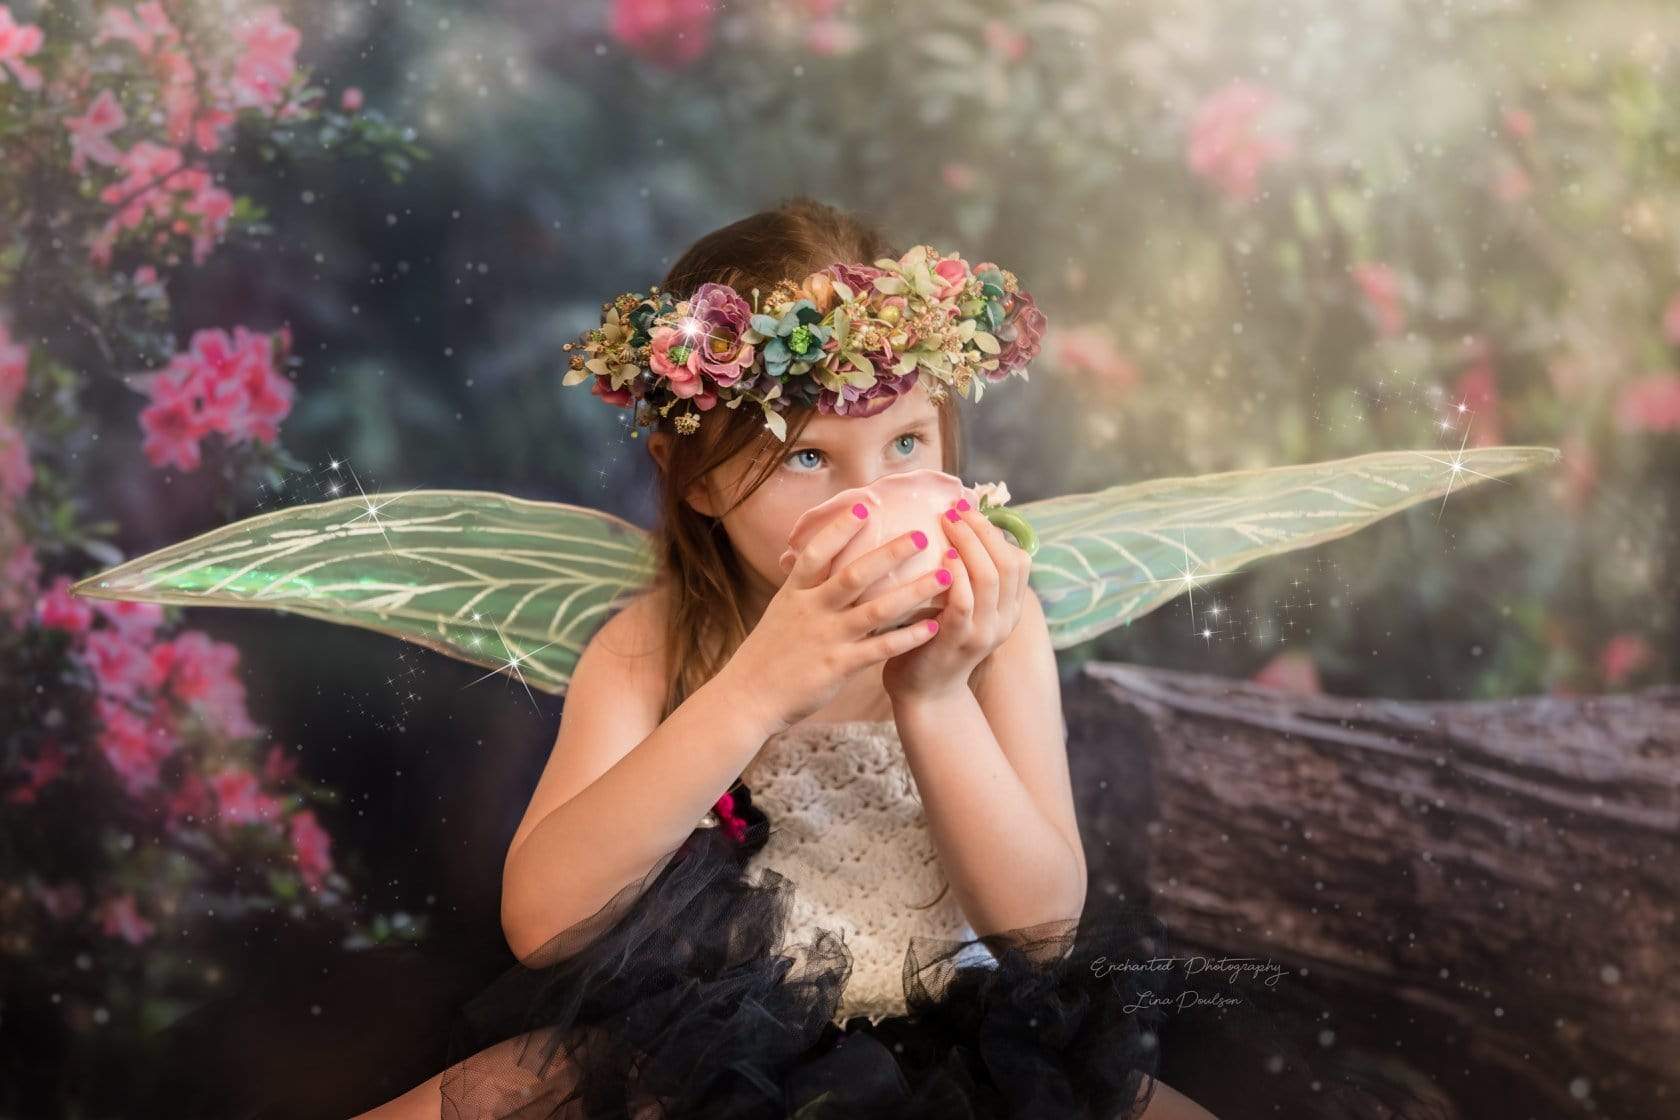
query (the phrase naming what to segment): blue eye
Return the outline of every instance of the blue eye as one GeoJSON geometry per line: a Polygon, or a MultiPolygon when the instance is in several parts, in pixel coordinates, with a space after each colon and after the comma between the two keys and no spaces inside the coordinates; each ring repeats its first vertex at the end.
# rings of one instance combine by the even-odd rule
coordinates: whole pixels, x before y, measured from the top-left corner
{"type": "Polygon", "coordinates": [[[899,437],[899,441],[908,440],[913,441],[911,447],[905,451],[905,455],[913,454],[915,449],[915,444],[920,442],[921,437],[914,433],[907,433],[899,437]]]}
{"type": "MultiPolygon", "coordinates": [[[[799,456],[808,455],[821,455],[822,453],[816,449],[812,448],[804,448],[790,454],[785,461],[787,463],[793,463],[799,456]]],[[[810,464],[813,468],[818,464],[810,464]]]]}

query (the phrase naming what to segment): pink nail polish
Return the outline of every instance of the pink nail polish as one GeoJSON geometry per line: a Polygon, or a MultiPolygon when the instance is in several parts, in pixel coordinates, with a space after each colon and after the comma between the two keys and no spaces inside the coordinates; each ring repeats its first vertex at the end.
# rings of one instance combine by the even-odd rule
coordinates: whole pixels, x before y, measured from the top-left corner
{"type": "Polygon", "coordinates": [[[926,548],[928,541],[926,534],[920,530],[914,530],[911,535],[914,543],[918,549],[922,549],[926,548]]]}
{"type": "Polygon", "coordinates": [[[948,548],[945,554],[947,558],[954,559],[958,558],[959,554],[955,548],[948,548]]]}
{"type": "Polygon", "coordinates": [[[947,519],[954,522],[960,519],[960,514],[954,509],[949,509],[944,513],[947,519]]]}
{"type": "Polygon", "coordinates": [[[970,505],[966,499],[959,499],[956,505],[957,510],[965,511],[969,509],[970,505]]]}
{"type": "Polygon", "coordinates": [[[868,507],[860,502],[852,506],[852,512],[860,519],[868,517],[868,507]]]}
{"type": "Polygon", "coordinates": [[[927,620],[929,632],[931,634],[937,634],[939,627],[937,620],[930,619],[927,620]]]}
{"type": "Polygon", "coordinates": [[[941,585],[949,585],[952,580],[952,575],[948,569],[940,568],[936,574],[936,578],[941,585]]]}

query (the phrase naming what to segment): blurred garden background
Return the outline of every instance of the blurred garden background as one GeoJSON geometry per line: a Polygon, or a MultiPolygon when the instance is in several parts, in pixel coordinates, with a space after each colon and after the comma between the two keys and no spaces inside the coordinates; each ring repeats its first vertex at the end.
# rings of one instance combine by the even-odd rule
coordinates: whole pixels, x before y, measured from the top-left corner
{"type": "Polygon", "coordinates": [[[408,939],[450,944],[494,962],[500,861],[556,731],[560,701],[388,637],[264,611],[178,610],[70,598],[70,581],[246,515],[303,501],[414,488],[482,489],[591,506],[649,525],[651,468],[623,413],[562,387],[562,344],[597,322],[601,301],[651,284],[696,236],[797,193],[872,217],[904,248],[921,241],[1015,270],[1051,322],[1033,377],[966,411],[968,481],[1004,480],[1023,501],[1155,477],[1310,462],[1379,450],[1525,444],[1561,447],[1562,463],[1426,503],[1355,536],[1267,562],[1066,654],[1258,679],[1284,689],[1421,700],[1606,693],[1676,680],[1680,494],[1680,9],[1666,0],[1273,1],[649,0],[525,3],[14,0],[0,5],[0,1003],[0,1115],[118,1115],[154,1031],[280,954],[408,939]]]}

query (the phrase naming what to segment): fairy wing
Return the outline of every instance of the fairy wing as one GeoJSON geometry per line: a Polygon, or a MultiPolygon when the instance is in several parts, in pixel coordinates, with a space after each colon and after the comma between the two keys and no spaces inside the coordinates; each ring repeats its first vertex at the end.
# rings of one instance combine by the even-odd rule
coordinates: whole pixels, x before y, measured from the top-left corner
{"type": "Polygon", "coordinates": [[[1502,446],[1451,451],[1409,450],[1376,453],[1310,464],[1149,480],[1096,491],[1009,505],[1029,520],[1039,539],[1029,582],[1042,601],[1055,648],[1065,648],[1132,621],[1209,579],[1230,574],[1249,562],[1343,537],[1422,501],[1559,460],[1561,452],[1552,447],[1502,446]]]}
{"type": "Polygon", "coordinates": [[[619,604],[648,586],[656,572],[647,532],[611,514],[577,505],[521,499],[489,491],[417,490],[398,494],[376,494],[301,505],[241,520],[133,559],[75,583],[72,592],[94,598],[202,606],[261,607],[379,631],[488,668],[507,670],[514,661],[530,686],[563,696],[581,650],[619,604]]]}

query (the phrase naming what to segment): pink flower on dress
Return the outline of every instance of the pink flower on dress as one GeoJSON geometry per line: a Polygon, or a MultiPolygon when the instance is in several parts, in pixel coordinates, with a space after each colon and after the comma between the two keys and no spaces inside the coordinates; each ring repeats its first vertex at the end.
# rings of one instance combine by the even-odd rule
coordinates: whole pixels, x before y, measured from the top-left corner
{"type": "Polygon", "coordinates": [[[143,943],[153,935],[155,927],[140,915],[134,896],[130,893],[126,892],[105,901],[100,910],[101,931],[107,936],[120,938],[136,945],[143,943]]]}
{"type": "Polygon", "coordinates": [[[319,890],[333,866],[330,854],[331,838],[319,824],[312,810],[305,809],[293,814],[290,820],[290,836],[301,877],[310,890],[319,890]]]}
{"type": "Polygon", "coordinates": [[[726,792],[715,802],[714,809],[722,826],[735,843],[743,843],[747,833],[747,821],[735,812],[735,799],[732,793],[726,792]]]}

